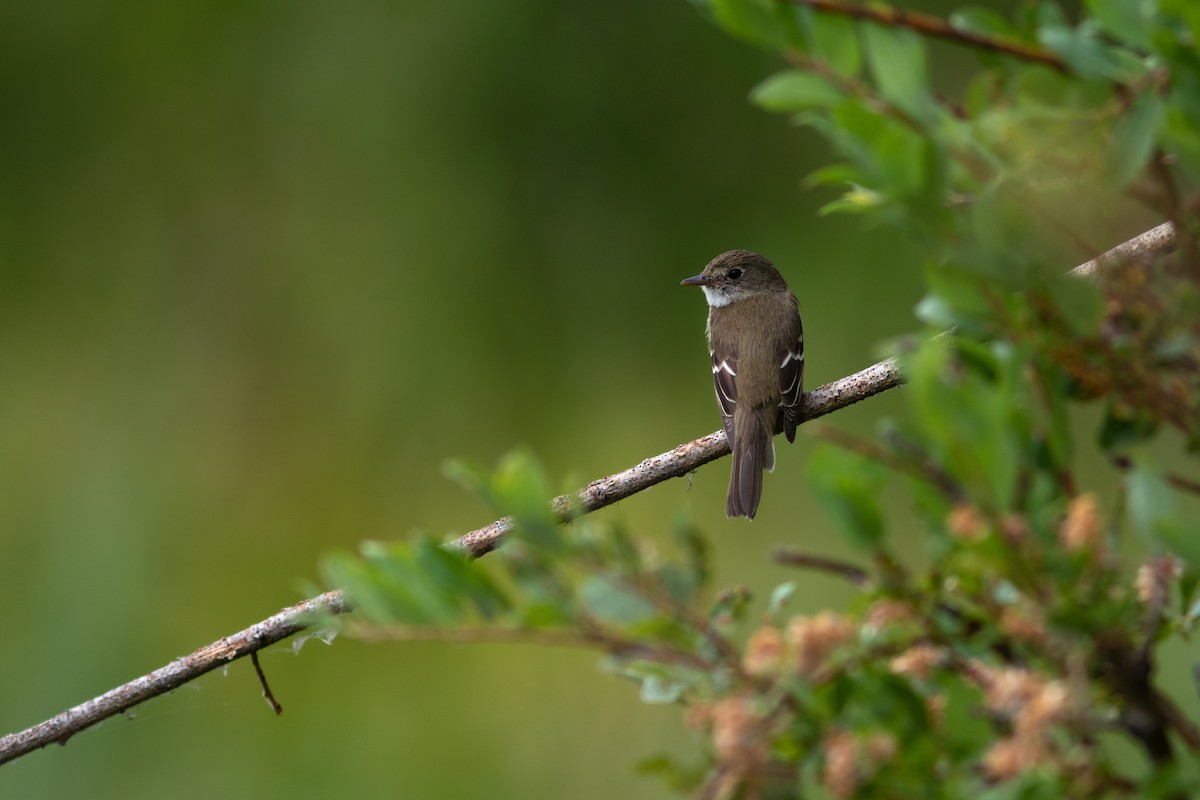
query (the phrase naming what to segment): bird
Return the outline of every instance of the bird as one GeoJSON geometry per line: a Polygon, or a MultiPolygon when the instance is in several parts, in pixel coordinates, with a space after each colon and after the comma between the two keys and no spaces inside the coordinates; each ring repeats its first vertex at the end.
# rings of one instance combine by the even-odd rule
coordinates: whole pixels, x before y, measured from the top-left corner
{"type": "Polygon", "coordinates": [[[773,437],[782,411],[784,434],[793,443],[800,416],[804,369],[804,337],[798,302],[774,264],[764,256],[747,250],[732,250],[718,255],[697,275],[682,280],[680,285],[701,287],[708,304],[707,333],[717,404],[733,457],[726,506],[726,516],[754,518],[761,500],[763,471],[773,471],[775,464],[773,437]]]}

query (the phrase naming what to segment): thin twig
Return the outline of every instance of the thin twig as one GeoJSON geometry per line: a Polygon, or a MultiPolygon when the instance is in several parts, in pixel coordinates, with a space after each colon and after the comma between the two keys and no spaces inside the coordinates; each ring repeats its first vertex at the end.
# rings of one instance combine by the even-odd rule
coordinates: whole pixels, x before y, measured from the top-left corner
{"type": "Polygon", "coordinates": [[[1070,274],[1078,276],[1089,276],[1108,265],[1114,266],[1126,263],[1134,258],[1144,257],[1148,258],[1168,254],[1175,249],[1177,241],[1175,227],[1172,222],[1165,222],[1115,247],[1096,258],[1083,263],[1072,269],[1070,274]]]}
{"type": "Polygon", "coordinates": [[[252,663],[259,681],[262,688],[262,695],[277,716],[283,713],[283,708],[272,693],[259,660],[258,651],[254,651],[250,654],[252,663]]]}
{"type": "Polygon", "coordinates": [[[679,664],[693,669],[708,670],[713,665],[693,653],[619,638],[611,635],[598,626],[587,626],[578,631],[561,630],[485,627],[449,628],[402,625],[383,625],[368,623],[356,622],[347,627],[349,634],[357,639],[369,642],[426,642],[468,644],[486,643],[507,644],[511,643],[556,647],[600,648],[613,654],[667,664],[679,664]]]}
{"type": "MultiPolygon", "coordinates": [[[[1200,494],[1200,481],[1193,480],[1173,473],[1167,473],[1161,476],[1165,481],[1179,490],[1188,492],[1194,494],[1200,494]]],[[[1115,456],[1110,459],[1110,463],[1115,467],[1123,471],[1127,471],[1132,468],[1132,460],[1127,456],[1115,456]]]]}
{"type": "Polygon", "coordinates": [[[346,613],[351,607],[343,592],[333,591],[302,602],[237,633],[219,640],[148,674],[66,711],[27,730],[0,738],[0,765],[50,744],[65,744],[71,736],[154,697],[167,693],[209,672],[307,629],[323,615],[346,613]]]}
{"type": "Polygon", "coordinates": [[[860,589],[864,587],[870,582],[870,576],[867,571],[851,563],[830,557],[816,555],[788,548],[779,548],[772,552],[772,560],[781,565],[814,570],[827,573],[847,580],[860,589]]]}
{"type": "Polygon", "coordinates": [[[814,428],[810,434],[815,438],[822,439],[901,473],[906,473],[930,483],[952,502],[962,502],[966,495],[965,490],[919,448],[893,431],[889,431],[884,437],[895,447],[896,451],[889,450],[872,440],[823,424],[814,428]]]}
{"type": "Polygon", "coordinates": [[[941,39],[976,49],[988,50],[1046,66],[1064,73],[1069,71],[1067,64],[1057,55],[1041,48],[1010,38],[993,36],[955,27],[943,18],[882,4],[862,5],[842,2],[838,0],[790,0],[795,4],[809,7],[816,11],[846,16],[891,26],[907,28],[925,36],[941,39]]]}

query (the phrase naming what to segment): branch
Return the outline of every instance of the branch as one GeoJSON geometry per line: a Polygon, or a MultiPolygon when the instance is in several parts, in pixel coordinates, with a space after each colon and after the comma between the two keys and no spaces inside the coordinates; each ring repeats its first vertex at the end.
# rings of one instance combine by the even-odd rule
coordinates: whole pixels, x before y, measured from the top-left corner
{"type": "Polygon", "coordinates": [[[864,5],[846,3],[839,0],[791,0],[794,4],[808,7],[816,11],[846,16],[887,25],[907,28],[925,36],[936,38],[979,49],[988,50],[1046,66],[1063,73],[1069,72],[1066,62],[1051,52],[1015,39],[992,36],[956,27],[940,17],[880,4],[864,5]]]}
{"type": "MultiPolygon", "coordinates": [[[[0,765],[53,743],[64,744],[72,735],[150,699],[166,693],[198,677],[291,636],[313,625],[313,618],[323,614],[344,614],[353,609],[350,601],[342,591],[333,591],[293,606],[245,630],[218,641],[157,670],[24,731],[0,738],[0,765]]],[[[574,500],[564,495],[553,500],[554,508],[565,521],[572,506],[585,513],[608,506],[673,477],[680,477],[730,452],[723,429],[644,461],[632,468],[587,484],[574,500]]],[[[890,359],[805,394],[802,421],[822,416],[899,385],[903,382],[897,361],[890,359]]],[[[477,558],[495,549],[512,526],[512,519],[504,518],[462,536],[448,544],[477,558]]]]}
{"type": "Polygon", "coordinates": [[[65,745],[71,736],[156,696],[164,694],[230,662],[256,652],[310,627],[314,618],[326,614],[342,614],[350,609],[350,603],[341,591],[333,591],[302,602],[242,631],[217,641],[148,674],[66,711],[27,730],[0,738],[0,765],[53,743],[65,745]]]}
{"type": "MultiPolygon", "coordinates": [[[[0,765],[51,744],[65,744],[73,735],[240,658],[250,655],[311,627],[320,616],[345,614],[354,608],[342,591],[332,591],[292,606],[244,630],[214,642],[193,653],[23,731],[0,738],[0,765]]],[[[723,429],[585,486],[574,500],[564,495],[553,500],[554,508],[565,521],[573,509],[584,514],[608,506],[673,477],[680,477],[730,452],[723,429]]],[[[905,382],[896,359],[888,359],[804,394],[801,422],[823,416],[900,385],[905,382]]],[[[1168,222],[1133,239],[1093,261],[1075,268],[1073,274],[1091,274],[1098,262],[1121,261],[1153,251],[1169,251],[1174,245],[1174,229],[1168,222]]],[[[507,517],[459,537],[448,544],[477,558],[495,549],[514,523],[507,517]]]]}
{"type": "Polygon", "coordinates": [[[785,566],[808,569],[829,574],[845,579],[858,588],[864,588],[870,581],[870,576],[867,571],[853,564],[839,559],[812,554],[789,548],[778,548],[773,552],[772,557],[775,562],[785,566]]]}
{"type": "MultiPolygon", "coordinates": [[[[562,519],[570,518],[572,508],[585,513],[599,510],[673,477],[680,477],[731,452],[723,429],[646,460],[631,468],[590,483],[573,498],[564,495],[554,499],[551,503],[562,519]]],[[[803,399],[801,422],[823,416],[899,385],[904,381],[896,359],[887,359],[852,375],[825,385],[806,393],[803,399]]],[[[505,518],[463,535],[449,544],[475,557],[481,556],[495,549],[512,526],[512,518],[505,518]]]]}
{"type": "Polygon", "coordinates": [[[1126,263],[1136,258],[1146,258],[1164,255],[1174,251],[1177,241],[1174,223],[1166,222],[1135,237],[1115,247],[1096,258],[1079,265],[1071,270],[1070,274],[1076,276],[1092,276],[1099,270],[1109,265],[1115,266],[1126,263]]]}

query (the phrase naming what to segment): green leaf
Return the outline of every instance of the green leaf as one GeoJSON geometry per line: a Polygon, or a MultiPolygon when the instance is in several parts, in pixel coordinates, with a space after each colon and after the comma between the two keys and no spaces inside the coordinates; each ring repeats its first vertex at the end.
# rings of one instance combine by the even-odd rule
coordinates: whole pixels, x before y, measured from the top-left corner
{"type": "Polygon", "coordinates": [[[910,30],[875,24],[865,24],[863,28],[868,65],[883,97],[916,119],[925,122],[931,122],[935,108],[930,91],[925,43],[921,36],[910,30]]]}
{"type": "Polygon", "coordinates": [[[979,279],[947,265],[930,265],[924,270],[929,292],[918,304],[915,310],[918,319],[937,329],[956,328],[969,335],[979,334],[989,330],[993,326],[994,311],[981,290],[979,279]]]}
{"type": "Polygon", "coordinates": [[[964,340],[941,338],[924,342],[918,349],[901,357],[910,382],[906,394],[930,448],[930,455],[947,473],[970,489],[975,497],[998,509],[1011,508],[1030,431],[1026,415],[1029,404],[1022,370],[1026,355],[1003,343],[983,345],[964,340]]]}
{"type": "Polygon", "coordinates": [[[949,18],[950,24],[956,29],[968,32],[982,34],[993,37],[1000,37],[1016,39],[1020,38],[1019,33],[1001,13],[991,8],[974,6],[959,9],[952,13],[949,18]]]}
{"type": "Polygon", "coordinates": [[[824,205],[818,211],[818,215],[823,216],[834,213],[867,213],[886,204],[886,199],[883,195],[860,186],[854,186],[851,190],[845,193],[839,198],[824,205]]]}
{"type": "Polygon", "coordinates": [[[1132,468],[1126,478],[1128,515],[1136,530],[1150,542],[1181,557],[1194,569],[1200,566],[1200,532],[1194,524],[1187,524],[1177,512],[1173,491],[1145,456],[1135,455],[1132,468]]]}
{"type": "Polygon", "coordinates": [[[490,483],[490,493],[498,513],[514,516],[516,523],[512,534],[548,552],[560,552],[565,544],[563,534],[550,504],[552,497],[549,481],[539,462],[526,450],[518,448],[503,455],[490,483]]]}
{"type": "Polygon", "coordinates": [[[862,67],[862,55],[855,22],[851,19],[830,14],[817,13],[812,15],[811,22],[812,50],[814,55],[836,72],[844,76],[853,77],[858,75],[862,67]]]}
{"type": "Polygon", "coordinates": [[[1142,0],[1088,0],[1087,6],[1091,14],[1107,34],[1133,47],[1146,51],[1152,48],[1151,34],[1155,3],[1142,0]]]}
{"type": "Polygon", "coordinates": [[[1158,143],[1158,133],[1164,119],[1165,107],[1157,92],[1147,91],[1139,94],[1134,101],[1132,108],[1117,124],[1113,133],[1113,144],[1108,153],[1107,182],[1112,190],[1120,190],[1140,174],[1158,143]]]}
{"type": "Polygon", "coordinates": [[[441,546],[429,540],[415,542],[415,567],[444,593],[472,607],[485,619],[493,619],[512,608],[512,604],[505,593],[478,561],[472,559],[462,552],[441,546]]]}
{"type": "Polygon", "coordinates": [[[490,472],[480,465],[467,459],[451,459],[443,462],[442,471],[444,476],[475,496],[494,506],[494,502],[490,492],[490,472]]]}
{"type": "Polygon", "coordinates": [[[861,104],[847,103],[830,110],[832,128],[826,133],[870,182],[870,187],[855,187],[867,192],[876,193],[886,198],[911,198],[926,194],[936,165],[937,150],[927,139],[905,124],[891,117],[875,113],[861,104]]]}
{"type": "Polygon", "coordinates": [[[767,614],[773,617],[779,614],[790,601],[795,593],[797,587],[795,582],[788,582],[778,585],[774,588],[770,596],[767,614]]]}
{"type": "Polygon", "coordinates": [[[682,696],[686,688],[682,682],[665,680],[656,676],[650,676],[641,682],[640,696],[643,702],[650,704],[669,704],[678,701],[682,696]]]}
{"type": "Polygon", "coordinates": [[[829,444],[822,444],[815,447],[809,458],[808,473],[809,482],[842,531],[853,544],[868,549],[874,549],[880,543],[883,532],[883,517],[877,502],[884,483],[886,472],[880,465],[829,444]]]}
{"type": "MultiPolygon", "coordinates": [[[[447,561],[439,561],[424,552],[429,548],[439,549],[438,544],[428,540],[383,543],[369,540],[361,543],[360,548],[376,579],[378,588],[394,598],[394,606],[402,614],[394,620],[406,624],[425,624],[450,625],[465,621],[463,597],[459,594],[453,581],[448,580],[447,561]]],[[[465,558],[460,554],[446,554],[453,558],[465,558]]]]}
{"type": "Polygon", "coordinates": [[[783,49],[789,43],[769,0],[712,0],[711,9],[717,21],[727,32],[736,37],[775,50],[783,49]]]}
{"type": "Polygon", "coordinates": [[[1085,22],[1074,28],[1067,25],[1059,10],[1053,4],[1045,3],[1041,6],[1042,18],[1038,33],[1038,40],[1042,45],[1065,61],[1072,73],[1084,79],[1096,79],[1121,80],[1128,77],[1120,62],[1114,55],[1110,47],[1097,38],[1094,23],[1085,22]]]}
{"type": "Polygon", "coordinates": [[[816,170],[805,177],[801,184],[803,189],[811,189],[821,186],[828,185],[845,184],[854,185],[862,182],[861,172],[847,164],[831,164],[816,170]]]}
{"type": "Polygon", "coordinates": [[[657,612],[652,603],[632,590],[607,577],[591,576],[585,579],[579,590],[580,599],[585,609],[596,618],[613,624],[626,625],[643,622],[655,616],[657,612]]]}
{"type": "Polygon", "coordinates": [[[819,75],[795,70],[791,70],[776,74],[759,84],[751,94],[752,101],[767,110],[775,112],[793,112],[813,108],[825,108],[833,106],[844,100],[844,94],[819,75]]]}
{"type": "Polygon", "coordinates": [[[727,627],[740,620],[744,614],[752,598],[750,591],[744,587],[736,586],[724,589],[716,595],[708,613],[708,618],[711,623],[719,628],[727,627]]]}

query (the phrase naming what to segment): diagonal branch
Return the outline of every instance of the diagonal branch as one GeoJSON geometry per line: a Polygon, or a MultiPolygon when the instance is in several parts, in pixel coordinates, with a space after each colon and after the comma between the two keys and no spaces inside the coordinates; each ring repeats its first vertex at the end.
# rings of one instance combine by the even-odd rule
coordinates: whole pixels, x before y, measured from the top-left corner
{"type": "Polygon", "coordinates": [[[1008,37],[993,36],[958,27],[940,17],[883,4],[862,4],[848,3],[841,0],[789,0],[794,4],[804,6],[820,12],[846,16],[882,24],[906,28],[928,37],[941,39],[974,48],[1003,54],[1027,61],[1044,65],[1060,72],[1069,72],[1065,61],[1057,55],[1045,49],[1008,37]]]}
{"type": "MultiPolygon", "coordinates": [[[[0,737],[0,765],[51,744],[65,744],[73,735],[203,675],[312,627],[321,618],[354,610],[351,602],[342,591],[332,591],[296,604],[244,630],[221,639],[171,663],[23,731],[0,737]]],[[[554,499],[554,507],[565,520],[572,507],[583,514],[603,508],[669,479],[682,476],[730,452],[723,429],[646,460],[629,469],[587,484],[574,499],[565,496],[554,499]]],[[[804,394],[802,422],[823,416],[900,385],[905,381],[896,359],[888,359],[804,394]]],[[[1088,265],[1117,263],[1149,254],[1169,251],[1175,244],[1174,228],[1168,222],[1121,245],[1075,271],[1086,273],[1088,265]]],[[[448,544],[477,558],[495,549],[512,526],[512,520],[505,518],[459,537],[448,544]]]]}
{"type": "MultiPolygon", "coordinates": [[[[208,645],[161,668],[21,732],[0,737],[0,765],[53,743],[64,744],[71,736],[154,697],[162,695],[194,679],[309,628],[322,615],[337,615],[353,610],[350,600],[340,591],[333,591],[286,609],[252,627],[208,645]]],[[[585,513],[603,508],[669,479],[682,476],[730,452],[723,429],[648,459],[629,469],[589,483],[574,501],[563,495],[552,502],[564,519],[572,503],[585,513]]],[[[903,380],[897,361],[890,359],[805,394],[803,420],[825,415],[901,384],[903,380]]],[[[512,520],[506,517],[462,536],[448,544],[477,558],[495,549],[512,526],[512,520]]]]}

